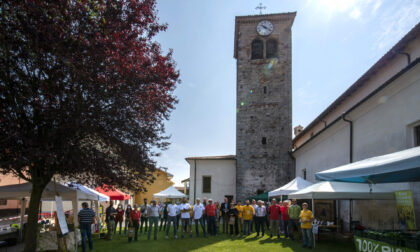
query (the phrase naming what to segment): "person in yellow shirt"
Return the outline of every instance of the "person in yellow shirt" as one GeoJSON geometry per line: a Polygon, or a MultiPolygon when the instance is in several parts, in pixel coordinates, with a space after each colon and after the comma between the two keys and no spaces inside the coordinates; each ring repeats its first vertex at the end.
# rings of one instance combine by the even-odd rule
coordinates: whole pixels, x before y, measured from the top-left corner
{"type": "Polygon", "coordinates": [[[245,206],[242,207],[242,215],[244,223],[244,235],[250,235],[251,222],[253,218],[254,212],[254,207],[250,205],[249,199],[245,201],[245,206]]]}
{"type": "Polygon", "coordinates": [[[238,199],[237,204],[235,207],[238,211],[238,219],[240,230],[240,234],[244,233],[243,232],[243,206],[241,205],[241,201],[239,200],[238,199]]]}
{"type": "Polygon", "coordinates": [[[313,240],[312,227],[312,223],[314,218],[311,210],[308,209],[308,205],[305,201],[302,205],[303,210],[301,211],[299,216],[301,225],[302,234],[304,243],[303,248],[307,248],[311,249],[312,248],[313,240]]]}

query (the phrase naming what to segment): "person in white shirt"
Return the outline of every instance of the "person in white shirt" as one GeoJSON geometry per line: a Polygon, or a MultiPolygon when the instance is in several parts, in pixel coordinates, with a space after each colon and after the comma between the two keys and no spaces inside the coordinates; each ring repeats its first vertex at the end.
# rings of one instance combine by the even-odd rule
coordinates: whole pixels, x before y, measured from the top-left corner
{"type": "Polygon", "coordinates": [[[150,240],[151,233],[152,229],[152,226],[154,226],[154,240],[158,239],[157,238],[157,234],[159,217],[159,206],[156,205],[156,201],[152,199],[151,204],[147,209],[147,215],[149,219],[149,225],[148,236],[148,240],[150,240]]]}
{"type": "Polygon", "coordinates": [[[177,236],[177,212],[178,206],[175,204],[174,203],[173,199],[172,202],[167,206],[168,218],[168,224],[166,232],[166,239],[168,239],[169,231],[172,223],[174,227],[174,237],[176,240],[177,236]]]}
{"type": "Polygon", "coordinates": [[[255,209],[255,214],[256,230],[257,234],[256,237],[258,237],[260,232],[261,230],[262,232],[262,237],[264,237],[265,228],[266,216],[266,209],[264,205],[263,206],[263,201],[259,200],[258,202],[258,206],[255,209]]]}
{"type": "Polygon", "coordinates": [[[205,237],[207,237],[206,230],[205,232],[205,227],[203,213],[205,209],[203,205],[203,204],[200,203],[200,199],[198,197],[196,200],[196,203],[193,208],[193,212],[195,225],[196,231],[196,236],[199,237],[199,229],[198,225],[200,224],[202,228],[204,236],[205,237]]]}
{"type": "Polygon", "coordinates": [[[189,223],[190,219],[190,213],[191,207],[186,198],[183,198],[183,204],[180,205],[181,219],[181,225],[182,234],[181,238],[184,238],[184,234],[188,232],[189,233],[191,238],[192,236],[189,223]]]}

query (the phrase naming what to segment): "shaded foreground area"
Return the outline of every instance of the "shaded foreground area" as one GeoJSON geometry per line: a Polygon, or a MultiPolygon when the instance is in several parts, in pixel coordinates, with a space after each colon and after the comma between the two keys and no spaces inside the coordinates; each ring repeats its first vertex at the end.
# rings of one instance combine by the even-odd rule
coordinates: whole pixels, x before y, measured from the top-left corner
{"type": "MultiPolygon", "coordinates": [[[[346,252],[354,251],[354,246],[351,242],[333,241],[321,241],[316,243],[316,248],[310,250],[302,248],[302,241],[292,241],[283,237],[279,240],[274,237],[270,239],[267,235],[263,238],[255,238],[255,232],[249,236],[239,238],[221,234],[210,238],[198,237],[180,239],[180,235],[175,241],[171,234],[170,239],[166,241],[164,232],[158,232],[158,240],[147,240],[147,234],[142,233],[139,238],[140,241],[128,243],[127,236],[115,234],[112,241],[108,241],[94,237],[94,251],[99,251],[103,252],[110,251],[114,252],[119,251],[129,252],[134,251],[161,251],[165,252],[176,251],[242,251],[250,251],[254,252],[259,251],[326,251],[331,252],[335,251],[346,252]]],[[[79,251],[82,251],[80,247],[79,251]]]]}

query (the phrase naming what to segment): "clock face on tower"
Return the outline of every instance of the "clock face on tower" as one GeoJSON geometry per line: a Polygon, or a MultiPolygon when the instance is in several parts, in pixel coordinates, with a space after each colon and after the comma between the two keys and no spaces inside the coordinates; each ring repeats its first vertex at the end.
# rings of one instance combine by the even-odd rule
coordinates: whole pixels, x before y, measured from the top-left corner
{"type": "Polygon", "coordinates": [[[259,22],[256,28],[258,34],[262,36],[266,36],[270,35],[273,31],[274,27],[272,23],[271,22],[267,20],[262,20],[264,21],[259,22]]]}

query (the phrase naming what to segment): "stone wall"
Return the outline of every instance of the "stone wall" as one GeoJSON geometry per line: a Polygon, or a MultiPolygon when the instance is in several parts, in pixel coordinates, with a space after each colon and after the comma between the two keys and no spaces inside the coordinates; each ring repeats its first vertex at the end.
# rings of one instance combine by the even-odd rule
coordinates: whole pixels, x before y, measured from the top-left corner
{"type": "Polygon", "coordinates": [[[296,13],[236,17],[235,42],[235,56],[237,60],[237,96],[236,139],[236,173],[237,181],[236,186],[237,198],[242,200],[260,192],[271,190],[285,184],[294,178],[294,168],[289,152],[291,148],[292,125],[291,70],[291,27],[296,13]],[[251,43],[256,37],[264,41],[276,38],[278,47],[278,57],[269,59],[251,59],[251,43]],[[274,32],[266,37],[259,36],[256,31],[257,24],[263,20],[270,20],[274,26],[274,32]],[[267,140],[263,145],[263,138],[267,140]]]}

